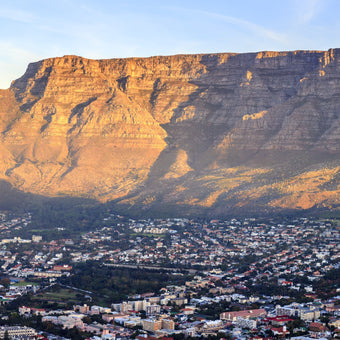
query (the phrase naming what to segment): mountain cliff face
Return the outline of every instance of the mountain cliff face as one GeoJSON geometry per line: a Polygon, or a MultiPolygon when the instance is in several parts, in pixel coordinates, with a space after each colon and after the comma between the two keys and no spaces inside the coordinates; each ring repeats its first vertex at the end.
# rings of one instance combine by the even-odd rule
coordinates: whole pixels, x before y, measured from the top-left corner
{"type": "Polygon", "coordinates": [[[162,57],[101,60],[91,60],[75,56],[49,59],[30,64],[22,77],[12,83],[9,89],[0,91],[0,178],[25,191],[50,196],[68,196],[91,197],[102,201],[113,200],[120,206],[156,210],[176,209],[194,213],[208,209],[215,213],[223,214],[231,210],[246,210],[305,209],[317,206],[337,206],[340,202],[340,49],[325,51],[266,52],[238,54],[181,55],[162,57]]]}

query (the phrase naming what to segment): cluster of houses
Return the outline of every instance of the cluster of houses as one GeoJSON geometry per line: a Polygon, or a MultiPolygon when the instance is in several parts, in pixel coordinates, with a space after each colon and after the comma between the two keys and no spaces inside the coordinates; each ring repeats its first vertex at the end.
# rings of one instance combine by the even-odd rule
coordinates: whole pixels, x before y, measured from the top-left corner
{"type": "Polygon", "coordinates": [[[340,334],[340,296],[324,301],[317,299],[311,302],[280,305],[276,302],[281,301],[282,296],[265,296],[259,297],[243,295],[235,292],[234,287],[217,290],[213,297],[209,294],[188,298],[188,294],[203,287],[199,284],[209,280],[208,287],[214,287],[213,281],[209,281],[211,274],[206,277],[196,278],[182,286],[168,286],[162,289],[159,295],[148,293],[135,296],[135,300],[128,300],[113,304],[109,307],[104,307],[93,305],[75,305],[73,310],[46,310],[21,306],[18,311],[21,316],[29,317],[33,315],[41,315],[43,321],[65,329],[71,329],[75,327],[81,331],[94,334],[93,339],[100,337],[104,339],[130,338],[136,335],[136,331],[145,338],[153,337],[162,338],[177,335],[196,337],[218,336],[223,337],[230,336],[234,339],[273,339],[277,337],[295,337],[302,332],[305,339],[315,339],[330,338],[340,334]],[[223,302],[227,301],[238,307],[239,310],[228,309],[221,313],[217,319],[202,316],[203,307],[223,302]],[[254,302],[261,303],[261,308],[250,308],[254,302]],[[93,316],[100,316],[100,321],[90,321],[93,316]],[[297,320],[304,325],[292,326],[297,320]]]}
{"type": "Polygon", "coordinates": [[[31,240],[25,240],[35,243],[34,250],[19,252],[21,239],[17,238],[10,239],[18,246],[8,246],[0,251],[0,259],[4,273],[16,277],[27,277],[32,276],[54,278],[69,274],[70,270],[54,270],[55,265],[67,265],[71,267],[72,263],[63,261],[65,257],[72,262],[81,262],[91,260],[99,260],[103,262],[122,265],[175,266],[181,268],[195,268],[202,269],[221,268],[227,272],[247,275],[255,273],[260,278],[266,275],[273,275],[282,280],[282,285],[292,285],[291,279],[285,280],[285,276],[294,275],[306,275],[316,279],[335,267],[340,258],[339,228],[330,222],[304,219],[294,220],[287,223],[262,222],[251,219],[238,220],[234,219],[226,221],[213,220],[203,223],[186,219],[175,219],[138,221],[130,220],[114,222],[109,226],[81,235],[78,239],[58,239],[47,242],[38,235],[33,235],[31,240]],[[240,273],[242,258],[247,260],[248,270],[240,273]],[[249,263],[250,256],[254,261],[249,263]]]}
{"type": "MultiPolygon", "coordinates": [[[[305,219],[292,220],[288,223],[260,222],[252,218],[241,220],[232,219],[227,221],[213,220],[203,223],[185,219],[175,219],[138,221],[130,220],[84,234],[79,244],[80,248],[86,243],[93,246],[92,251],[72,251],[70,254],[74,262],[97,260],[115,264],[161,266],[174,266],[188,268],[224,268],[234,272],[239,270],[240,259],[251,257],[255,260],[250,264],[249,273],[257,272],[261,275],[274,275],[278,277],[285,275],[306,275],[317,278],[334,267],[340,256],[340,246],[338,241],[340,237],[339,228],[327,221],[316,221],[305,219]],[[121,229],[117,232],[117,224],[121,229]]],[[[282,284],[292,284],[288,281],[283,280],[282,284]]]]}
{"type": "Polygon", "coordinates": [[[183,286],[167,286],[160,292],[147,293],[107,307],[84,305],[76,305],[73,310],[47,310],[25,306],[19,307],[19,314],[25,317],[41,314],[43,322],[66,329],[76,328],[84,332],[89,332],[104,339],[129,338],[133,336],[146,337],[168,337],[173,334],[201,337],[215,336],[239,339],[256,339],[272,337],[294,337],[301,333],[306,338],[329,338],[338,334],[340,311],[340,289],[335,288],[332,300],[322,301],[315,290],[315,284],[330,271],[339,269],[340,245],[340,228],[331,221],[302,218],[283,223],[272,220],[260,221],[254,218],[242,219],[199,221],[184,219],[133,220],[114,215],[103,220],[105,226],[93,231],[82,234],[77,238],[60,238],[48,241],[37,235],[33,235],[31,240],[22,240],[19,236],[10,237],[8,230],[22,227],[24,223],[30,223],[30,214],[23,220],[3,223],[3,233],[9,236],[3,239],[0,255],[3,274],[13,281],[8,287],[0,286],[3,305],[29,292],[36,293],[40,288],[38,284],[14,285],[13,280],[30,280],[53,283],[58,282],[60,277],[72,275],[74,263],[96,260],[106,264],[134,266],[173,267],[191,269],[196,275],[183,286]],[[262,286],[273,279],[286,295],[248,293],[249,287],[262,286]],[[230,306],[217,319],[203,313],[207,306],[226,305],[230,306]],[[302,304],[294,301],[297,291],[310,302],[302,304]],[[303,325],[293,327],[295,320],[301,321],[303,325]],[[29,242],[35,245],[28,249],[25,245],[29,242]],[[101,318],[93,321],[95,315],[101,318]]]}
{"type": "Polygon", "coordinates": [[[11,242],[16,242],[18,238],[15,241],[15,238],[7,238],[7,236],[11,234],[12,230],[16,232],[21,229],[26,227],[27,225],[31,223],[32,218],[32,214],[30,213],[25,213],[21,215],[17,214],[10,214],[2,212],[0,212],[0,235],[1,237],[0,244],[3,244],[11,242]]]}

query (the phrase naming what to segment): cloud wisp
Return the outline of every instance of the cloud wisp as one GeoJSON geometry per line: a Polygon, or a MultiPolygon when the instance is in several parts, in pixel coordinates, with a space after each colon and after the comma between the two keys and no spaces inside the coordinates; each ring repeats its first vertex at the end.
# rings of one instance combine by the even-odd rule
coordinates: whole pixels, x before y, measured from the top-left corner
{"type": "Polygon", "coordinates": [[[304,24],[302,25],[308,24],[317,16],[322,7],[322,1],[320,0],[298,0],[296,3],[297,11],[297,15],[299,24],[304,24]]]}
{"type": "Polygon", "coordinates": [[[10,8],[0,8],[0,16],[1,18],[17,22],[19,22],[27,24],[32,24],[36,20],[35,16],[31,13],[26,11],[10,8]]]}
{"type": "Polygon", "coordinates": [[[178,8],[172,7],[167,7],[170,9],[198,14],[213,19],[225,22],[225,23],[237,26],[244,29],[257,36],[268,39],[286,45],[288,40],[286,35],[249,21],[235,17],[217,13],[203,10],[195,9],[178,8]]]}

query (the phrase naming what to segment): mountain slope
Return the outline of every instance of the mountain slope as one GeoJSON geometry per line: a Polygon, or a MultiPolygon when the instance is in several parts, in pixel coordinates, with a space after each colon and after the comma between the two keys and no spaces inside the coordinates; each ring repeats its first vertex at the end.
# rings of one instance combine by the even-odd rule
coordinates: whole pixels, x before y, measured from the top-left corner
{"type": "Polygon", "coordinates": [[[9,182],[15,187],[24,191],[50,196],[74,196],[95,198],[102,201],[115,200],[117,205],[149,210],[176,209],[194,213],[208,210],[222,214],[231,209],[249,210],[306,209],[316,206],[335,206],[339,205],[340,135],[340,49],[325,51],[266,52],[240,54],[181,55],[161,57],[102,60],[91,60],[75,56],[49,59],[30,64],[25,74],[11,85],[10,89],[0,91],[0,127],[1,131],[0,152],[0,178],[9,182]]]}

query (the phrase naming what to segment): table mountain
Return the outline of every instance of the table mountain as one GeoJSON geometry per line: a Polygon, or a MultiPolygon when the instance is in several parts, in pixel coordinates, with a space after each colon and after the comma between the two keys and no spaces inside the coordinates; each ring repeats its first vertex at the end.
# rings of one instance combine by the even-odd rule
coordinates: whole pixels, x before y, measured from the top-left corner
{"type": "Polygon", "coordinates": [[[23,191],[48,196],[71,196],[91,198],[101,201],[114,201],[117,206],[145,211],[225,214],[233,212],[273,211],[285,209],[306,209],[314,207],[336,207],[340,202],[340,48],[325,51],[264,52],[240,54],[230,53],[99,60],[91,60],[76,56],[68,56],[48,59],[30,64],[22,77],[14,81],[9,89],[0,91],[0,179],[23,191]]]}

